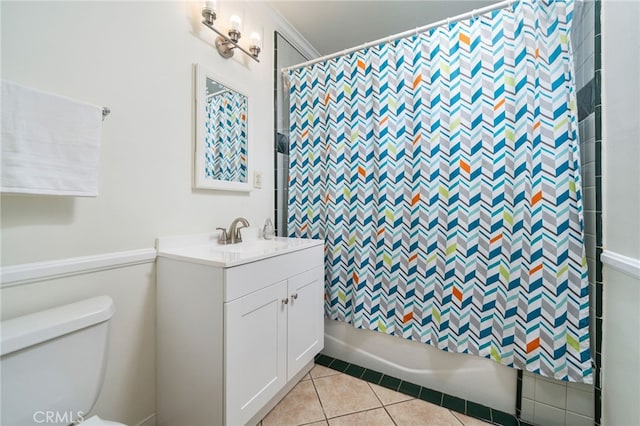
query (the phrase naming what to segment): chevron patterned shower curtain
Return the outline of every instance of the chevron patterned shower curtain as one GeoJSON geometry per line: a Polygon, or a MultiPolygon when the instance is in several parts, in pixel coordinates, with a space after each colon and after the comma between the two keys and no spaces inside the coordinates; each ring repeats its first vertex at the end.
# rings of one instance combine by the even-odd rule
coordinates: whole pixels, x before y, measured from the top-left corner
{"type": "Polygon", "coordinates": [[[443,350],[478,355],[511,366],[558,379],[591,383],[592,373],[589,346],[589,293],[583,239],[582,207],[573,70],[569,41],[573,1],[547,1],[525,0],[514,6],[290,72],[290,136],[289,235],[298,237],[323,238],[326,242],[326,313],[329,318],[432,345],[443,350]]]}
{"type": "Polygon", "coordinates": [[[206,130],[205,141],[206,145],[205,158],[205,176],[212,179],[239,182],[247,182],[247,168],[246,164],[247,144],[247,120],[244,112],[247,108],[247,98],[243,95],[230,91],[226,91],[211,97],[206,105],[206,130]]]}

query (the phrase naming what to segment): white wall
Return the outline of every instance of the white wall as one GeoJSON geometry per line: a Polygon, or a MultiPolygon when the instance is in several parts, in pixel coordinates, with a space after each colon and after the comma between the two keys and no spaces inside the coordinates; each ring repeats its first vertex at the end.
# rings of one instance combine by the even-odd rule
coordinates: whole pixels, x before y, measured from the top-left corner
{"type": "Polygon", "coordinates": [[[256,7],[238,4],[245,11],[247,28],[252,20],[265,29],[263,62],[256,63],[239,56],[230,60],[222,59],[212,45],[215,34],[201,25],[199,3],[175,2],[2,2],[2,78],[111,108],[112,113],[104,120],[99,180],[100,197],[94,198],[62,198],[2,196],[3,265],[152,246],[156,236],[213,230],[217,226],[227,226],[237,215],[245,215],[251,223],[260,224],[273,210],[272,173],[264,173],[263,189],[247,194],[192,190],[193,88],[192,63],[200,62],[249,95],[249,145],[256,170],[267,172],[273,170],[273,118],[272,29],[259,16],[253,17],[256,7]]]}
{"type": "MultiPolygon", "coordinates": [[[[2,195],[1,255],[4,266],[153,247],[155,237],[212,231],[216,226],[227,226],[236,216],[244,216],[260,227],[273,210],[273,31],[283,26],[262,3],[222,2],[218,22],[224,23],[232,12],[244,14],[245,36],[255,29],[265,34],[260,64],[238,54],[230,60],[222,59],[213,46],[214,33],[200,24],[200,2],[1,2],[1,78],[110,108],[112,112],[103,123],[98,198],[75,198],[2,195]],[[263,171],[263,187],[248,194],[192,189],[193,91],[192,63],[200,63],[249,96],[249,151],[255,170],[263,171]]],[[[134,426],[155,412],[155,289],[154,264],[141,265],[1,289],[3,319],[100,294],[112,295],[116,309],[111,330],[111,343],[106,382],[94,412],[134,426]]]]}
{"type": "Polygon", "coordinates": [[[633,1],[602,1],[603,142],[603,236],[605,253],[615,253],[627,257],[630,264],[636,263],[635,275],[621,272],[606,262],[603,269],[604,290],[603,352],[602,381],[603,425],[640,425],[640,332],[640,266],[640,200],[640,143],[640,27],[640,3],[633,1]]]}

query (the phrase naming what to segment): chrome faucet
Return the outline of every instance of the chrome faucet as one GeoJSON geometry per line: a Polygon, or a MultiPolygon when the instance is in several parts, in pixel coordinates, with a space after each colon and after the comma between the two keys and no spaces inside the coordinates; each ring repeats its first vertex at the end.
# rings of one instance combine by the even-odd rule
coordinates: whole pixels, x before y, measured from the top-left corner
{"type": "Polygon", "coordinates": [[[242,242],[242,239],[240,231],[241,228],[250,226],[249,222],[243,217],[238,217],[232,221],[228,231],[223,228],[216,228],[221,231],[220,237],[218,241],[221,244],[233,244],[237,243],[242,242]],[[237,225],[241,222],[241,226],[237,225]]]}

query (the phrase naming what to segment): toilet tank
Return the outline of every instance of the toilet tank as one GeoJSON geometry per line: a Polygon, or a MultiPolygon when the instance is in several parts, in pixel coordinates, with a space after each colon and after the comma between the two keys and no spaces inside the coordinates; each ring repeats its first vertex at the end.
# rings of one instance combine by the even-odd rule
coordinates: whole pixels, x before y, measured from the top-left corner
{"type": "Polygon", "coordinates": [[[82,418],[90,411],[98,396],[103,381],[108,343],[109,322],[114,311],[112,299],[105,295],[0,322],[0,349],[1,403],[0,425],[67,425],[82,418]]]}

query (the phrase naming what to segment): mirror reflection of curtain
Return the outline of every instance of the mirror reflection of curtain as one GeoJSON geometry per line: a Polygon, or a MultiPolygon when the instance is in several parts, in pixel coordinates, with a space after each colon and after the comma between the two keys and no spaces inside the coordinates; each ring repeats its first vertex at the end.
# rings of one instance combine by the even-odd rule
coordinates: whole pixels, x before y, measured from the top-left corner
{"type": "Polygon", "coordinates": [[[206,177],[217,180],[239,182],[247,182],[247,119],[246,115],[247,105],[246,96],[230,91],[214,94],[208,101],[206,107],[206,156],[205,171],[206,177]]]}

